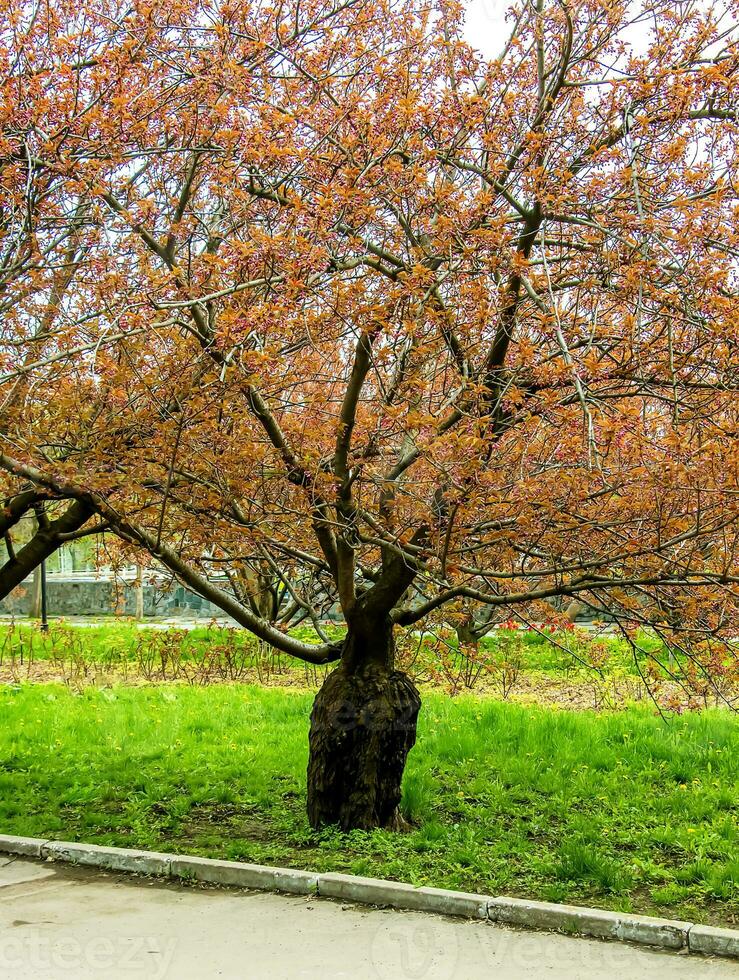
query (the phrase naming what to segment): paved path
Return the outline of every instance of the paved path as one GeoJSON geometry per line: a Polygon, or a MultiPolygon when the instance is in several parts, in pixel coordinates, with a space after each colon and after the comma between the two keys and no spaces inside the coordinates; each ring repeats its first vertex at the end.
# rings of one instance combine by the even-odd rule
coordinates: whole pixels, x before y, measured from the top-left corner
{"type": "Polygon", "coordinates": [[[618,944],[509,930],[489,924],[419,914],[372,910],[315,899],[179,886],[89,869],[38,863],[0,856],[0,977],[4,980],[125,980],[208,980],[212,978],[271,980],[483,980],[614,980],[739,980],[739,964],[654,951],[618,944]]]}

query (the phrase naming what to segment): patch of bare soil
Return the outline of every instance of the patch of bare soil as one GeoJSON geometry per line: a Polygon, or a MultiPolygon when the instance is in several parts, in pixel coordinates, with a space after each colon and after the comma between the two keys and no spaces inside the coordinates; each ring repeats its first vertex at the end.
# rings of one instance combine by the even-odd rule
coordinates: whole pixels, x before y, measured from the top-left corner
{"type": "MultiPolygon", "coordinates": [[[[442,684],[422,683],[422,690],[434,690],[451,694],[470,694],[527,705],[537,705],[575,711],[599,711],[623,709],[636,703],[670,711],[698,710],[709,707],[739,708],[739,688],[692,690],[674,681],[646,684],[641,679],[631,677],[601,678],[594,675],[592,680],[562,678],[539,672],[522,671],[514,683],[503,692],[499,686],[482,678],[471,688],[452,689],[442,684]]],[[[272,687],[314,691],[323,683],[324,671],[246,669],[238,677],[206,676],[198,669],[172,676],[167,673],[143,672],[133,664],[122,669],[102,666],[93,662],[72,665],[42,660],[29,662],[0,664],[0,684],[41,683],[62,683],[76,690],[92,687],[133,686],[171,684],[185,684],[191,686],[243,683],[272,687]]]]}
{"type": "Polygon", "coordinates": [[[707,686],[696,691],[675,681],[651,682],[649,687],[638,677],[608,677],[603,679],[594,674],[592,680],[562,678],[539,672],[526,672],[522,671],[513,686],[503,693],[499,686],[481,680],[470,693],[523,704],[538,705],[578,711],[602,711],[623,709],[634,704],[643,704],[667,711],[697,710],[709,707],[721,707],[739,709],[739,689],[735,685],[718,690],[707,686]]]}
{"type": "Polygon", "coordinates": [[[253,668],[240,671],[238,676],[230,677],[212,673],[208,674],[195,666],[191,671],[185,668],[176,672],[142,671],[135,664],[124,667],[110,667],[91,662],[72,665],[39,659],[28,662],[0,663],[0,684],[41,683],[61,683],[76,689],[88,687],[107,687],[115,685],[140,686],[150,684],[156,685],[185,684],[189,686],[207,686],[213,684],[257,684],[267,687],[286,687],[298,689],[317,689],[323,679],[323,672],[275,671],[253,668]]]}

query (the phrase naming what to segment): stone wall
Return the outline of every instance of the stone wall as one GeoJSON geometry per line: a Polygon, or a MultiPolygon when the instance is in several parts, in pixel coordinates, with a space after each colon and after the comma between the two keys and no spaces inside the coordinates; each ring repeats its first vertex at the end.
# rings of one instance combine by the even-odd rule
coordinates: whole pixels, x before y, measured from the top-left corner
{"type": "MultiPolygon", "coordinates": [[[[136,611],[136,590],[127,583],[100,580],[55,576],[47,580],[48,612],[49,618],[75,616],[106,616],[113,615],[134,616],[136,611]]],[[[143,587],[144,617],[154,617],[200,619],[227,618],[224,612],[209,602],[177,585],[166,590],[146,583],[143,587]]],[[[32,580],[27,580],[22,587],[0,602],[0,615],[29,616],[32,602],[32,580]]]]}
{"type": "MultiPolygon", "coordinates": [[[[120,581],[103,580],[54,574],[47,579],[48,613],[50,618],[76,616],[134,616],[136,611],[136,591],[130,584],[120,581]]],[[[199,619],[205,621],[230,619],[222,610],[179,585],[164,588],[149,584],[144,584],[144,617],[199,619]]],[[[0,601],[0,615],[29,616],[32,603],[32,580],[28,579],[11,595],[0,601]]],[[[610,618],[584,605],[577,617],[577,623],[587,623],[596,618],[603,620],[610,618]]],[[[342,617],[336,608],[328,615],[331,620],[340,621],[342,617]]]]}

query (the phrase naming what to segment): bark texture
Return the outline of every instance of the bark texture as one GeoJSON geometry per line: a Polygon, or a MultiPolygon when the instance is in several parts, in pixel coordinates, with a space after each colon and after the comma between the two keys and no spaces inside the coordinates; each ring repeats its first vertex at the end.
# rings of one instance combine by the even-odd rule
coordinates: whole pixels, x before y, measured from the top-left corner
{"type": "Polygon", "coordinates": [[[384,631],[380,630],[378,656],[356,660],[356,638],[350,635],[341,665],[328,676],[314,702],[309,737],[310,754],[308,769],[308,818],[313,828],[336,823],[342,829],[398,828],[403,825],[398,809],[401,796],[401,783],[407,757],[416,740],[416,725],[421,702],[417,689],[407,675],[392,668],[392,636],[389,650],[383,645],[384,631]]]}

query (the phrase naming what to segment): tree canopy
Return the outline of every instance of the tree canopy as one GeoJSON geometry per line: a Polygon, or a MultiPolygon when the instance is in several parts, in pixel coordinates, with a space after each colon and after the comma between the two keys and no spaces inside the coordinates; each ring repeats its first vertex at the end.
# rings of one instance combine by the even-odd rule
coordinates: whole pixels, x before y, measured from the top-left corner
{"type": "Polygon", "coordinates": [[[164,568],[278,649],[315,662],[335,661],[343,651],[326,638],[314,646],[289,637],[250,599],[249,574],[273,576],[317,627],[328,605],[338,603],[348,623],[380,619],[407,628],[459,603],[542,617],[552,600],[578,598],[627,620],[678,629],[685,639],[729,640],[737,630],[739,451],[736,170],[739,87],[735,1],[544,0],[514,3],[500,56],[488,60],[462,39],[463,7],[451,0],[290,0],[286,2],[61,0],[53,5],[2,0],[0,43],[0,485],[6,504],[0,523],[11,551],[0,578],[5,593],[64,539],[104,531],[164,568]],[[38,534],[16,554],[11,527],[30,511],[39,515],[38,534]]]}

